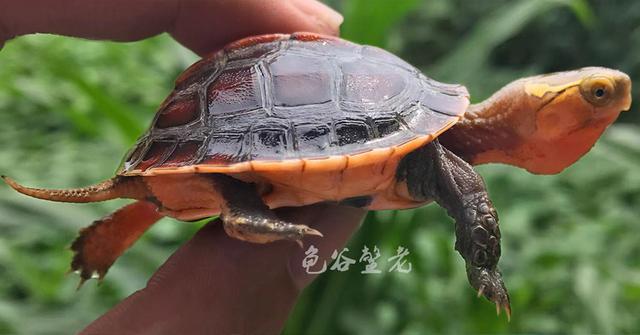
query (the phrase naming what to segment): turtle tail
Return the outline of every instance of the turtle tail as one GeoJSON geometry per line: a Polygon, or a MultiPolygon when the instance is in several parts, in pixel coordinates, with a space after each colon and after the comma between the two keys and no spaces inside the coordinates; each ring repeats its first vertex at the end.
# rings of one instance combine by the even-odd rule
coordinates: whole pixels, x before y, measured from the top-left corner
{"type": "Polygon", "coordinates": [[[5,176],[0,177],[11,187],[20,193],[32,197],[51,201],[79,203],[96,202],[120,198],[143,199],[147,197],[148,191],[144,183],[140,177],[126,177],[118,176],[94,185],[82,188],[68,189],[45,189],[25,187],[10,178],[5,176]]]}

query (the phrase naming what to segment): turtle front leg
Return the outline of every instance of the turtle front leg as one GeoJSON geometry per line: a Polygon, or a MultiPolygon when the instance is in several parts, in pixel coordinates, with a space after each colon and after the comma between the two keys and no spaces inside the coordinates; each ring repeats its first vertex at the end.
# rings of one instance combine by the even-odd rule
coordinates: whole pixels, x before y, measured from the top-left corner
{"type": "Polygon", "coordinates": [[[502,275],[497,266],[501,254],[500,233],[497,213],[487,193],[485,183],[469,164],[442,146],[436,141],[408,155],[398,169],[399,179],[405,179],[410,194],[417,199],[425,200],[432,199],[442,206],[455,221],[456,242],[455,247],[465,261],[468,279],[471,285],[477,292],[496,304],[497,313],[503,307],[510,318],[511,311],[508,292],[503,282],[502,275]]]}
{"type": "Polygon", "coordinates": [[[281,240],[290,240],[302,245],[301,239],[307,235],[323,236],[320,232],[305,225],[297,225],[278,219],[274,212],[269,209],[258,194],[254,185],[222,174],[216,174],[212,176],[216,188],[223,199],[220,218],[223,222],[225,231],[230,236],[245,241],[255,243],[266,243],[281,240]]]}

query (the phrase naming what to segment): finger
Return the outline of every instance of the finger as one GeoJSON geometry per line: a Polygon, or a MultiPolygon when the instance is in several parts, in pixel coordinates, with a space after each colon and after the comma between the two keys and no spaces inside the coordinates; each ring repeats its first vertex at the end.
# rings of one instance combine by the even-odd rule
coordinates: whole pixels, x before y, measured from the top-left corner
{"type": "Polygon", "coordinates": [[[310,236],[304,239],[304,247],[291,254],[289,258],[289,269],[293,282],[299,290],[307,286],[319,274],[309,273],[319,271],[324,263],[330,265],[330,258],[334,250],[341,250],[353,234],[359,227],[367,211],[358,208],[334,205],[325,204],[300,208],[285,208],[277,214],[287,221],[306,225],[319,231],[325,236],[310,236]],[[317,256],[319,256],[317,265],[308,271],[302,264],[306,256],[305,252],[311,246],[318,249],[317,256]]]}
{"type": "Polygon", "coordinates": [[[243,37],[265,33],[289,33],[297,31],[309,31],[333,35],[337,35],[342,18],[338,13],[317,1],[303,0],[284,1],[280,0],[251,0],[247,1],[197,2],[191,3],[186,0],[175,22],[174,29],[170,30],[171,34],[180,42],[197,53],[202,55],[220,48],[229,42],[243,37]],[[211,18],[211,13],[225,13],[211,18]]]}
{"type": "MultiPolygon", "coordinates": [[[[263,245],[248,243],[230,238],[225,234],[220,222],[216,220],[207,225],[197,233],[195,237],[178,250],[156,273],[144,289],[131,296],[85,329],[84,334],[137,332],[152,329],[160,324],[165,333],[197,333],[207,329],[215,333],[279,333],[302,288],[313,277],[296,269],[305,252],[293,242],[281,241],[263,245]]],[[[326,234],[324,238],[309,237],[304,243],[315,243],[325,259],[331,254],[324,249],[342,246],[360,223],[365,211],[328,205],[317,205],[301,208],[280,210],[278,214],[281,218],[312,226],[326,234]]]]}
{"type": "Polygon", "coordinates": [[[0,11],[0,23],[11,36],[16,36],[34,33],[48,33],[87,38],[96,39],[107,39],[119,41],[129,41],[141,39],[161,33],[171,26],[178,8],[179,0],[158,1],[154,0],[93,0],[89,1],[73,0],[59,0],[53,3],[47,0],[23,0],[19,1],[5,1],[0,11]]]}
{"type": "Polygon", "coordinates": [[[23,0],[9,2],[0,6],[0,32],[5,38],[32,33],[49,33],[96,39],[107,39],[119,41],[130,41],[142,39],[164,32],[169,32],[181,43],[199,54],[203,55],[239,38],[257,34],[279,32],[310,31],[327,34],[337,34],[342,18],[339,14],[328,7],[314,0],[251,0],[237,1],[215,0],[138,0],[134,1],[122,0],[95,0],[91,1],[59,0],[53,5],[47,0],[23,0]]]}

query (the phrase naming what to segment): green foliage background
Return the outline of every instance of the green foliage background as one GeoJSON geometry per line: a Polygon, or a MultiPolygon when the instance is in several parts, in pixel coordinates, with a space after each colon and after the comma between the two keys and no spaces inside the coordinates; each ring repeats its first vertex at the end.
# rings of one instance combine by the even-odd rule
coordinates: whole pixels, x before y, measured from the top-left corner
{"type": "MultiPolygon", "coordinates": [[[[558,176],[535,176],[511,167],[496,165],[479,167],[500,213],[504,243],[501,264],[511,294],[514,313],[511,323],[496,317],[492,304],[476,298],[466,281],[463,263],[453,248],[453,225],[440,208],[431,205],[417,210],[372,212],[348,246],[356,258],[364,245],[378,245],[386,259],[401,245],[409,248],[413,271],[409,274],[360,275],[360,269],[323,275],[306,290],[283,333],[289,334],[556,333],[640,333],[640,134],[637,103],[630,113],[625,113],[586,157],[558,176]]],[[[197,58],[164,35],[137,43],[118,44],[48,36],[28,36],[9,42],[0,54],[0,171],[29,185],[64,187],[87,185],[111,176],[124,152],[147,125],[161,100],[171,91],[173,78],[197,58]]],[[[640,1],[535,0],[529,1],[413,0],[336,0],[327,2],[344,13],[343,36],[354,41],[378,45],[395,52],[440,81],[465,83],[478,102],[509,81],[525,75],[595,65],[618,68],[640,80],[640,1]]],[[[198,226],[166,219],[156,225],[114,265],[103,285],[90,284],[75,293],[76,278],[64,275],[72,254],[66,248],[80,228],[123,204],[118,201],[87,205],[52,203],[29,199],[0,186],[0,333],[35,334],[66,334],[81,327],[145,284],[146,279],[176,248],[197,230],[198,226]]],[[[640,102],[637,84],[633,96],[640,102]]]]}

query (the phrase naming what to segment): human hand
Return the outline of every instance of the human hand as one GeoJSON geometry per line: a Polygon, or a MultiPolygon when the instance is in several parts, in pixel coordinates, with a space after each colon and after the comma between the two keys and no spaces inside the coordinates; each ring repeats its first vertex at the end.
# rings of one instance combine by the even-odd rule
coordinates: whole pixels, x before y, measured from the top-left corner
{"type": "MultiPolygon", "coordinates": [[[[264,245],[252,244],[228,238],[217,219],[205,227],[166,262],[143,289],[129,297],[84,330],[82,334],[173,333],[180,334],[205,333],[279,333],[300,292],[315,276],[306,273],[301,265],[305,252],[294,243],[282,241],[264,245]]],[[[0,43],[14,37],[32,33],[48,33],[87,38],[123,41],[132,41],[167,32],[179,42],[200,55],[215,51],[227,43],[249,35],[306,31],[337,35],[342,17],[322,4],[312,0],[249,0],[237,1],[215,0],[171,0],[157,1],[147,0],[71,1],[22,0],[0,3],[0,43]]],[[[366,212],[358,209],[323,204],[302,208],[277,210],[282,219],[316,228],[324,233],[325,238],[311,237],[304,239],[305,246],[312,244],[319,249],[320,263],[328,259],[334,249],[340,249],[357,228],[366,212]]]]}
{"type": "Polygon", "coordinates": [[[308,274],[302,264],[305,249],[311,245],[318,249],[319,264],[311,270],[316,270],[324,261],[328,261],[334,249],[341,249],[358,227],[366,211],[359,209],[326,204],[276,210],[279,217],[290,222],[307,225],[323,232],[325,237],[310,236],[304,239],[304,249],[289,241],[280,241],[267,244],[253,244],[231,238],[226,235],[219,219],[211,222],[198,232],[193,239],[180,248],[153,276],[145,288],[133,294],[86,328],[82,334],[279,334],[302,289],[312,281],[316,275],[308,274]]]}
{"type": "Polygon", "coordinates": [[[320,2],[309,0],[156,0],[96,0],[84,1],[60,0],[53,2],[45,0],[0,1],[0,43],[14,37],[34,33],[47,33],[101,40],[132,41],[143,39],[165,32],[169,33],[180,43],[202,56],[220,48],[228,43],[246,36],[268,33],[289,33],[297,31],[308,31],[332,35],[337,35],[342,16],[320,2]]]}

